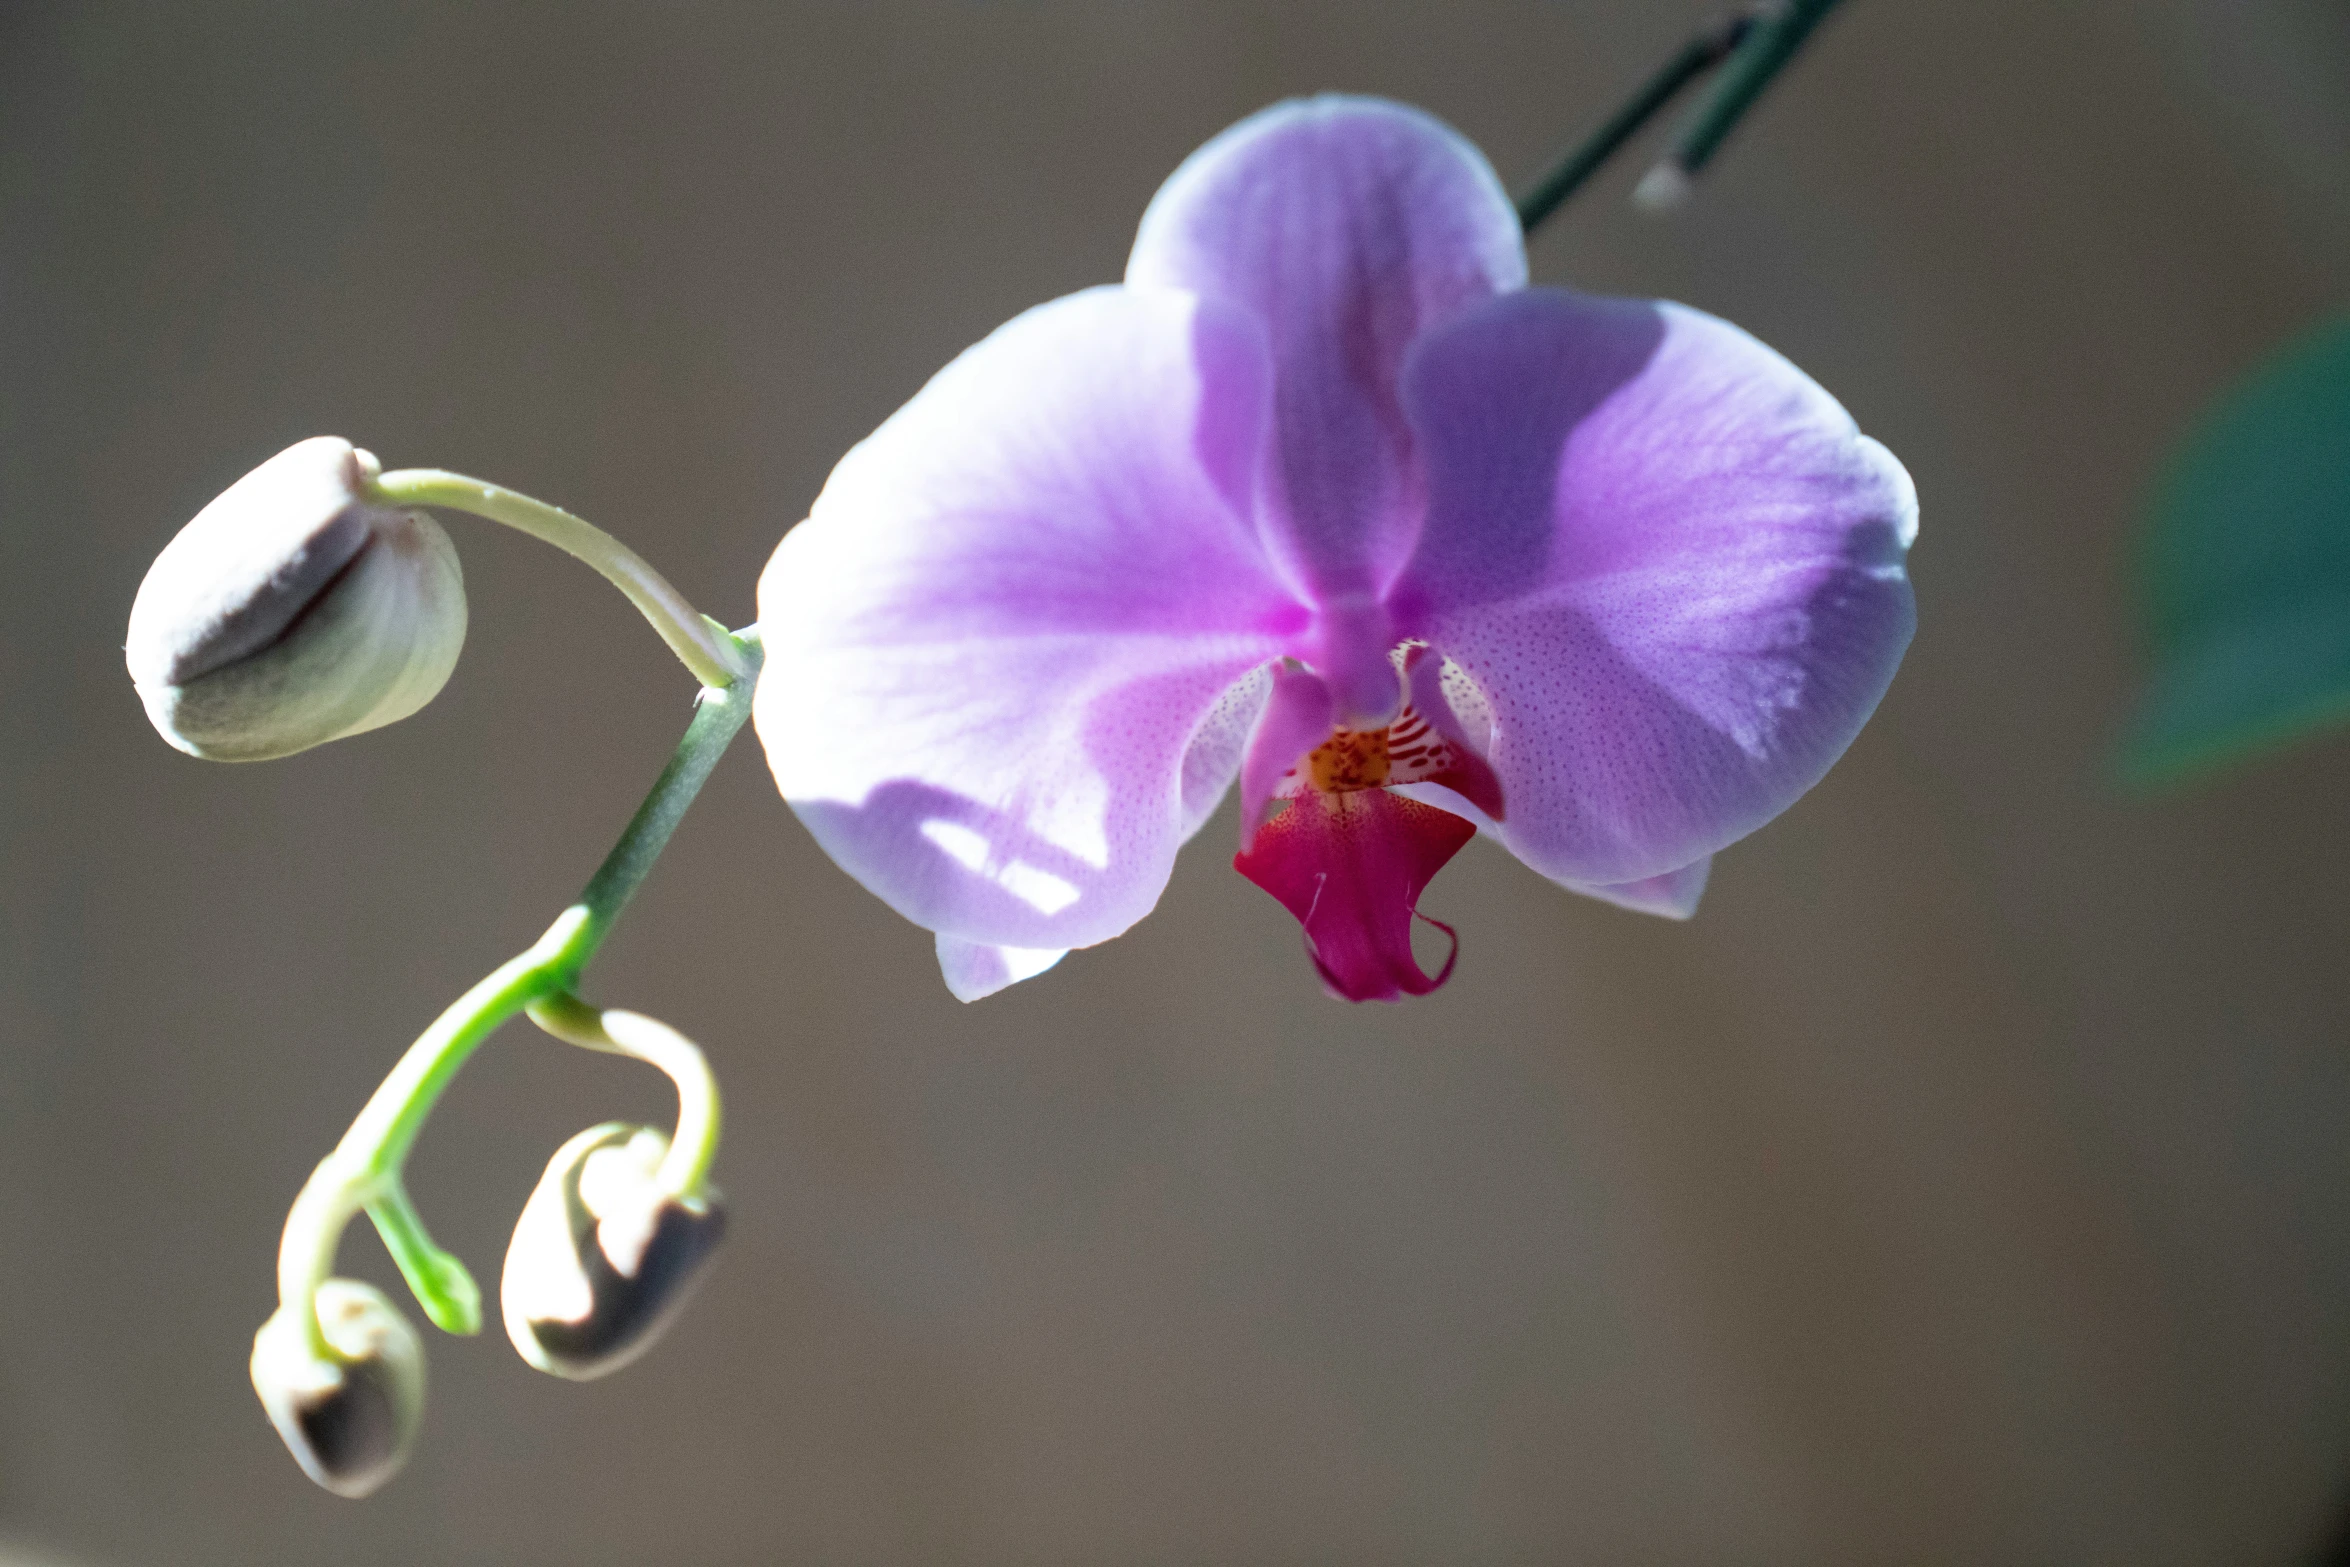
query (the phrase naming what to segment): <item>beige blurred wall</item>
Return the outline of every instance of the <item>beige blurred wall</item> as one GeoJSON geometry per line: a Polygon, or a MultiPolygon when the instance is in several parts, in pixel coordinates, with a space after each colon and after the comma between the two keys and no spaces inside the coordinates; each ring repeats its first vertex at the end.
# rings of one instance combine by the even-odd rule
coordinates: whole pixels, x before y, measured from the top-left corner
{"type": "MultiPolygon", "coordinates": [[[[1704,8],[1676,0],[1261,3],[38,5],[0,12],[0,1525],[86,1563],[1471,1563],[2292,1562],[2316,1546],[2350,1475],[2350,743],[2337,736],[2182,799],[2117,799],[2100,769],[2135,679],[2121,555],[2149,467],[2217,386],[2346,292],[2350,212],[2323,159],[2350,85],[2322,0],[1855,0],[1681,215],[1639,218],[1612,177],[1535,246],[1541,279],[1676,297],[1735,318],[1809,368],[1912,467],[1923,498],[1919,638],[1879,717],[1821,789],[1719,864],[1703,915],[1676,927],[1571,898],[1479,845],[1427,897],[1465,942],[1452,987],[1407,1009],[1346,1009],[1318,993],[1287,915],[1225,868],[1229,817],[1210,827],[1145,925],[1016,992],[964,1009],[937,982],[928,944],[824,861],[745,753],[730,760],[593,976],[594,993],[664,1015],[708,1043],[729,1091],[730,1252],[670,1342],[620,1378],[579,1388],[530,1374],[497,1338],[436,1342],[424,1445],[391,1490],[355,1507],[299,1479],[243,1382],[284,1204],[412,1032],[571,897],[685,722],[686,682],[607,588],[535,545],[457,521],[475,619],[456,682],[420,719],[278,765],[206,767],[152,736],[120,670],[121,624],[148,556],[218,486],[294,437],[324,431],[545,494],[623,532],[715,614],[747,619],[755,571],[839,455],[961,347],[1028,303],[1112,277],[1154,184],[1206,134],[1284,94],[1347,87],[1424,103],[1522,179],[1660,57],[1704,8]]],[[[494,1280],[506,1228],[553,1145],[606,1115],[665,1113],[647,1077],[515,1031],[470,1067],[420,1148],[412,1185],[440,1236],[494,1280]]],[[[390,1280],[364,1231],[347,1265],[390,1280]]]]}

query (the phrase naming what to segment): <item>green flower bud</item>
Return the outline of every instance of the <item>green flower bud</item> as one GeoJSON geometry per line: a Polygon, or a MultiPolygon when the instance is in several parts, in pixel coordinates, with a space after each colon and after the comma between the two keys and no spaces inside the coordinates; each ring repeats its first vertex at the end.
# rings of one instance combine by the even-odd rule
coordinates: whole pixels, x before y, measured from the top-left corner
{"type": "Polygon", "coordinates": [[[653,1180],[668,1142],[659,1130],[609,1123],[576,1135],[556,1153],[520,1215],[505,1263],[502,1284],[503,1315],[511,1340],[529,1365],[557,1375],[584,1381],[616,1370],[650,1347],[689,1296],[724,1232],[724,1211],[714,1190],[683,1199],[660,1191],[653,1180]]]}
{"type": "Polygon", "coordinates": [[[319,437],[299,442],[247,474],[203,509],[159,554],[141,585],[130,619],[125,661],[153,725],[168,742],[192,755],[222,761],[254,761],[283,756],[406,718],[431,700],[447,680],[462,647],[467,617],[459,560],[445,532],[425,514],[371,504],[364,488],[377,470],[374,457],[337,438],[319,437]]]}
{"type": "Polygon", "coordinates": [[[316,1353],[302,1323],[282,1309],[257,1331],[251,1363],[251,1379],[272,1422],[299,1465],[317,1484],[343,1497],[365,1497],[390,1479],[404,1463],[421,1421],[424,1402],[424,1356],[415,1330],[378,1289],[359,1281],[331,1278],[316,1291],[315,1309],[330,1352],[323,1358],[316,1353]]]}

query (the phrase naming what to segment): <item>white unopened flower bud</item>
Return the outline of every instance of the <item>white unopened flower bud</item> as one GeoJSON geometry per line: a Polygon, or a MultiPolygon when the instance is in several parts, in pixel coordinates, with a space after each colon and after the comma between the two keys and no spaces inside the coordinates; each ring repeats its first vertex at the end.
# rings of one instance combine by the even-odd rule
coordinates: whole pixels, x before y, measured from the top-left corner
{"type": "Polygon", "coordinates": [[[421,1421],[424,1402],[424,1356],[415,1330],[379,1291],[364,1282],[332,1278],[317,1289],[315,1310],[329,1349],[324,1357],[317,1354],[302,1323],[282,1309],[257,1331],[251,1365],[252,1381],[271,1420],[299,1465],[319,1485],[344,1497],[364,1497],[390,1479],[404,1463],[421,1421]]]}
{"type": "Polygon", "coordinates": [[[376,461],[339,438],[317,437],[297,443],[247,474],[203,509],[161,552],[142,583],[130,617],[126,662],[152,723],[167,741],[196,757],[249,762],[283,756],[408,717],[437,695],[458,660],[467,619],[460,567],[450,539],[429,516],[370,503],[364,491],[376,461]]]}
{"type": "Polygon", "coordinates": [[[582,1381],[614,1371],[650,1347],[690,1294],[723,1234],[725,1216],[714,1190],[686,1199],[661,1192],[653,1180],[668,1143],[658,1130],[611,1123],[585,1131],[558,1150],[519,1216],[501,1280],[504,1321],[517,1351],[535,1368],[582,1381]]]}

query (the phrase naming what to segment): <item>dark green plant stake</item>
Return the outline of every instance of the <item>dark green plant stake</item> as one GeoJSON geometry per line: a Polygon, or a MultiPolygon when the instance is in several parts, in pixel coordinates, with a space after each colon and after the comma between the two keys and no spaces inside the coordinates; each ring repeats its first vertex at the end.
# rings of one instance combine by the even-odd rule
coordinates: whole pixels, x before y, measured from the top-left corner
{"type": "Polygon", "coordinates": [[[1649,171],[1635,191],[1635,201],[1649,210],[1664,210],[1685,199],[1694,179],[1839,0],[1789,0],[1785,4],[1749,6],[1696,33],[1613,114],[1520,197],[1517,204],[1522,228],[1531,235],[1645,127],[1694,83],[1727,61],[1722,77],[1692,117],[1669,155],[1649,171]]]}

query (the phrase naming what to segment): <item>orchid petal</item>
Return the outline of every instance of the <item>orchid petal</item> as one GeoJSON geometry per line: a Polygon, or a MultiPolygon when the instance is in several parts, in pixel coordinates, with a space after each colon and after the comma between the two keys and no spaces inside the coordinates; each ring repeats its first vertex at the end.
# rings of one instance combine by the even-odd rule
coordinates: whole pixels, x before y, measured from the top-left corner
{"type": "Polygon", "coordinates": [[[968,1004],[1047,971],[1065,957],[1068,949],[1039,949],[980,944],[941,934],[936,939],[936,951],[944,979],[952,995],[968,1004]]]}
{"type": "Polygon", "coordinates": [[[1571,890],[1631,910],[1684,921],[1694,914],[1709,878],[1713,857],[1707,856],[1675,871],[1636,881],[1611,885],[1567,884],[1571,890]]]}
{"type": "Polygon", "coordinates": [[[1422,919],[1453,937],[1452,928],[1417,913],[1416,900],[1428,882],[1477,831],[1465,819],[1377,787],[1333,794],[1310,792],[1260,828],[1251,847],[1234,857],[1234,867],[1274,897],[1300,921],[1308,954],[1331,993],[1344,1000],[1389,1000],[1432,992],[1449,978],[1459,945],[1433,977],[1421,970],[1411,950],[1411,921],[1422,919]]]}
{"type": "Polygon", "coordinates": [[[1428,472],[1429,517],[1416,555],[1393,593],[1399,629],[1457,662],[1490,711],[1491,751],[1509,818],[1490,827],[1517,856],[1545,875],[1583,887],[1639,882],[1686,866],[1760,826],[1808,789],[1845,748],[1886,689],[1915,623],[1903,555],[1915,532],[1916,495],[1903,468],[1797,368],[1736,327],[1681,306],[1596,298],[1542,288],[1497,299],[1466,313],[1422,343],[1407,370],[1404,393],[1428,472]]]}
{"type": "Polygon", "coordinates": [[[1198,725],[1184,753],[1181,774],[1182,821],[1181,834],[1186,841],[1197,832],[1230,789],[1267,709],[1273,686],[1273,665],[1254,668],[1225,691],[1198,725]]]}
{"type": "Polygon", "coordinates": [[[1240,770],[1241,800],[1240,848],[1245,852],[1252,844],[1277,786],[1306,754],[1329,737],[1333,724],[1333,701],[1327,684],[1310,672],[1275,665],[1270,700],[1249,745],[1240,770]]]}
{"type": "Polygon", "coordinates": [[[1262,504],[1267,546],[1293,583],[1324,611],[1326,647],[1310,661],[1334,683],[1343,714],[1383,723],[1396,707],[1395,682],[1383,660],[1394,639],[1378,604],[1411,550],[1422,512],[1412,438],[1397,392],[1407,351],[1418,336],[1466,307],[1524,285],[1526,266],[1519,221],[1490,165],[1472,143],[1422,111],[1378,100],[1331,96],[1281,104],[1242,121],[1195,152],[1162,187],[1144,216],[1127,271],[1129,285],[1178,288],[1246,310],[1264,327],[1274,361],[1272,454],[1262,504]]]}
{"type": "Polygon", "coordinates": [[[785,798],[841,867],[918,924],[973,945],[1049,949],[1091,944],[1123,931],[1156,902],[1178,847],[1230,781],[1253,692],[1233,689],[1297,635],[1306,614],[1269,571],[1242,509],[1262,445],[1267,375],[1261,336],[1245,317],[1184,295],[1103,288],[1032,309],[960,357],[837,466],[807,521],[786,536],[761,579],[758,605],[768,655],[753,710],[770,765],[785,798]]]}

